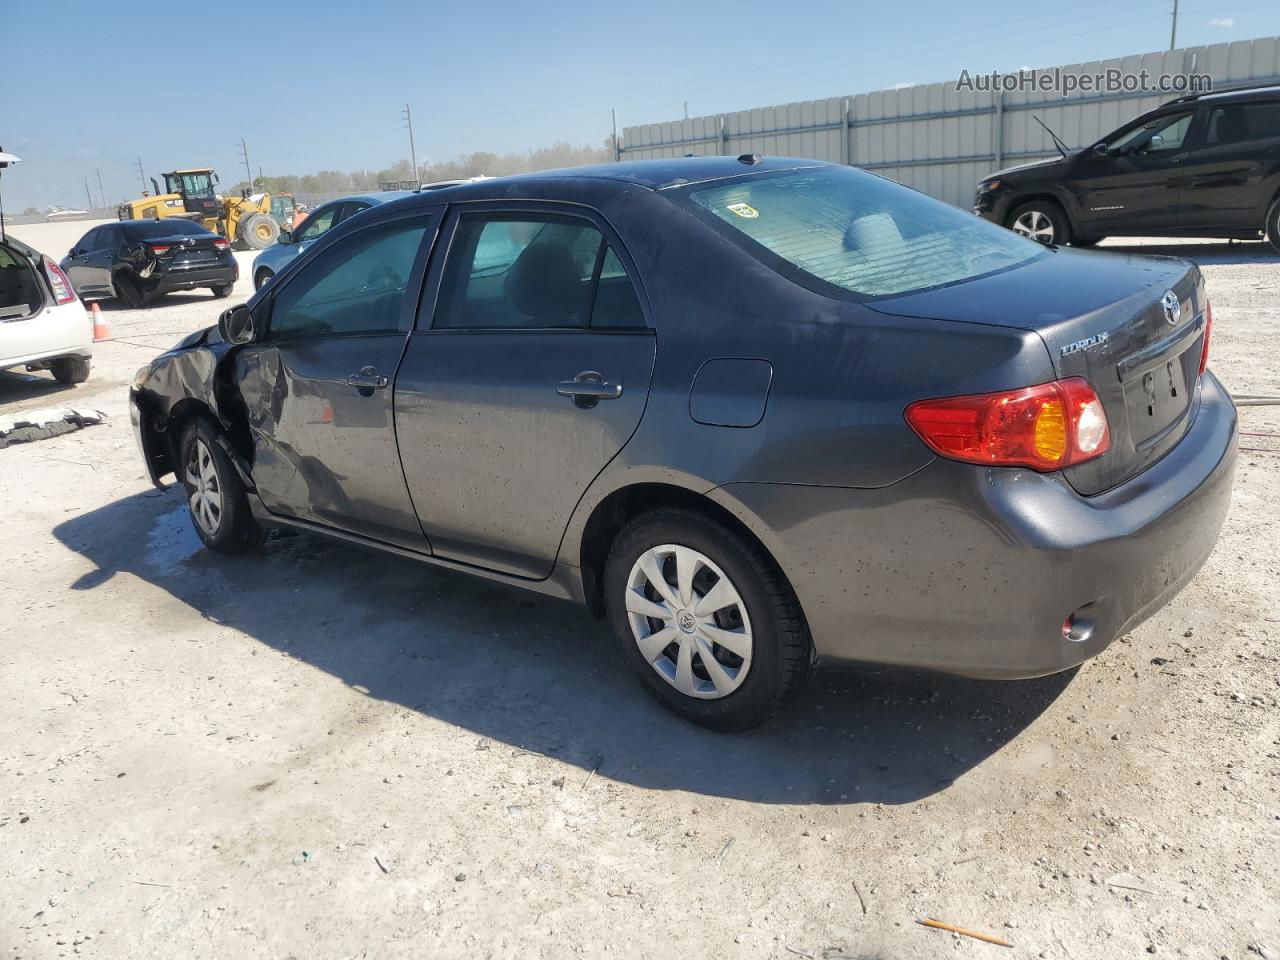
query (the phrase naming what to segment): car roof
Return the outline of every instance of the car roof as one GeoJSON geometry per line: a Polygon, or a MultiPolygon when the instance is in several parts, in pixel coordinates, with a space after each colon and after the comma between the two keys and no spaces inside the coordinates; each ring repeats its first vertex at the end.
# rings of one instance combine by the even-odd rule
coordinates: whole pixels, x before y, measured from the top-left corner
{"type": "Polygon", "coordinates": [[[408,195],[446,201],[495,197],[511,197],[511,186],[587,180],[621,182],[656,191],[685,185],[712,181],[756,173],[826,166],[823,162],[793,158],[745,155],[741,157],[719,156],[670,158],[597,164],[547,170],[465,182],[408,195]]]}
{"type": "Polygon", "coordinates": [[[384,203],[416,195],[414,191],[385,191],[363,194],[356,194],[340,197],[320,203],[314,205],[313,209],[317,209],[334,204],[353,201],[361,201],[376,204],[384,203]]]}
{"type": "Polygon", "coordinates": [[[1243,85],[1188,95],[1174,99],[1163,105],[1162,108],[1208,101],[1266,99],[1275,99],[1280,96],[1280,84],[1243,85]]]}

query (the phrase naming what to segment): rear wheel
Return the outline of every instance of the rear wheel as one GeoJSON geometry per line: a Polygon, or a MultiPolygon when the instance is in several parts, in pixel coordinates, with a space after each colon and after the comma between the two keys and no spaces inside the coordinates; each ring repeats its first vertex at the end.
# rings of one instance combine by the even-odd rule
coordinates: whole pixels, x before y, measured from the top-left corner
{"type": "Polygon", "coordinates": [[[610,552],[605,575],[606,606],[620,653],[648,692],[669,709],[695,723],[721,731],[743,731],[764,722],[803,687],[813,664],[812,642],[799,603],[771,557],[741,532],[697,512],[669,508],[645,514],[624,528],[610,552]]]}
{"type": "Polygon", "coordinates": [[[227,283],[225,284],[215,285],[210,288],[215,298],[225,298],[231,295],[233,288],[233,284],[227,283]]]}
{"type": "Polygon", "coordinates": [[[274,272],[266,267],[256,272],[254,280],[255,289],[260,289],[274,276],[274,272]]]}
{"type": "Polygon", "coordinates": [[[83,383],[88,379],[90,372],[91,359],[83,357],[64,357],[50,361],[49,368],[58,383],[67,385],[83,383]]]}
{"type": "Polygon", "coordinates": [[[1280,252],[1280,197],[1273,204],[1268,214],[1265,229],[1266,235],[1273,248],[1280,252]]]}
{"type": "Polygon", "coordinates": [[[205,545],[218,552],[233,554],[260,547],[266,538],[266,532],[252,516],[245,487],[229,458],[218,442],[218,432],[209,420],[198,417],[185,428],[179,447],[179,477],[184,487],[194,527],[205,545]]]}
{"type": "Polygon", "coordinates": [[[1042,200],[1034,200],[1019,205],[1011,214],[1007,226],[1016,233],[1046,245],[1063,245],[1071,241],[1069,224],[1061,208],[1054,201],[1042,200]]]}
{"type": "Polygon", "coordinates": [[[250,249],[261,250],[274,244],[279,236],[279,225],[271,218],[263,214],[256,213],[250,215],[239,224],[237,232],[239,241],[250,249]]]}

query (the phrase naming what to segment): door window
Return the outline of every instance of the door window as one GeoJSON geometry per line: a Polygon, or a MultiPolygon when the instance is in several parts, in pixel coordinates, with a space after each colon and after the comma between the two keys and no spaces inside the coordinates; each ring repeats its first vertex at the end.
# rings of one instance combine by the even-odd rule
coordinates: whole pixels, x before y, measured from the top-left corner
{"type": "Polygon", "coordinates": [[[1268,102],[1227,104],[1216,107],[1211,111],[1206,138],[1206,146],[1216,146],[1280,138],[1280,101],[1268,102]]]}
{"type": "Polygon", "coordinates": [[[306,221],[297,238],[299,242],[313,240],[329,230],[335,223],[337,214],[341,208],[342,204],[334,204],[317,211],[306,221]]]}
{"type": "Polygon", "coordinates": [[[1108,146],[1113,152],[1129,155],[1137,154],[1141,155],[1167,153],[1181,149],[1191,123],[1192,112],[1157,117],[1126,132],[1108,146]]]}
{"type": "Polygon", "coordinates": [[[621,262],[599,230],[586,221],[569,218],[495,215],[461,217],[442,280],[439,304],[433,326],[437,328],[522,329],[580,329],[589,327],[644,327],[644,322],[636,291],[621,262]]]}
{"type": "Polygon", "coordinates": [[[270,334],[274,340],[397,332],[407,284],[429,222],[424,219],[396,221],[380,227],[361,231],[339,242],[303,268],[277,293],[271,308],[270,334]]]}
{"type": "Polygon", "coordinates": [[[343,204],[340,215],[337,219],[337,222],[343,222],[360,212],[369,208],[369,204],[362,202],[348,202],[343,204]]]}

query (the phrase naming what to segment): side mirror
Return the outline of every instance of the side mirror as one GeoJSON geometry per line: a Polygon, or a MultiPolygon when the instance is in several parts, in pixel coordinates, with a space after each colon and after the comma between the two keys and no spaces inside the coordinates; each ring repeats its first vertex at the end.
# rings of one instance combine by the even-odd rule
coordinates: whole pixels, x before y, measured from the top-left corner
{"type": "Polygon", "coordinates": [[[68,257],[74,257],[79,256],[80,252],[78,248],[74,247],[68,253],[68,257]]]}
{"type": "Polygon", "coordinates": [[[1095,157],[1103,157],[1110,156],[1112,153],[1105,142],[1101,142],[1094,145],[1092,152],[1095,157]]]}
{"type": "Polygon", "coordinates": [[[223,312],[219,318],[218,327],[219,334],[224,342],[234,345],[241,345],[253,342],[256,332],[254,326],[254,318],[247,306],[242,304],[230,308],[223,312]]]}
{"type": "Polygon", "coordinates": [[[277,242],[281,244],[289,244],[294,242],[291,230],[282,228],[279,232],[277,242]]]}

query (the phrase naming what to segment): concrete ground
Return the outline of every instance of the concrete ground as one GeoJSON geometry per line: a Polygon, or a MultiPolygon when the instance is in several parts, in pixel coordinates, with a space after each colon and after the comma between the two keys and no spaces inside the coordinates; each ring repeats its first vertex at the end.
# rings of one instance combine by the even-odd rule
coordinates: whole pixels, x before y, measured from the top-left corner
{"type": "MultiPolygon", "coordinates": [[[[1037,681],[998,684],[887,671],[823,671],[803,701],[754,734],[720,737],[666,716],[614,662],[602,626],[578,608],[481,581],[300,536],[273,540],[261,554],[232,560],[200,550],[178,493],[155,491],[145,479],[127,420],[126,387],[137,367],[225,307],[202,291],[143,311],[104,310],[114,340],[99,345],[88,384],[60,389],[47,374],[0,373],[0,414],[55,403],[102,407],[111,423],[0,452],[0,705],[0,958],[514,957],[917,958],[1000,955],[1003,948],[916,924],[928,916],[1007,939],[1015,957],[1280,957],[1280,496],[1280,407],[1241,407],[1242,446],[1232,510],[1217,549],[1197,579],[1167,608],[1078,671],[1037,681]]],[[[1215,309],[1212,368],[1236,394],[1280,394],[1278,258],[1258,244],[1160,244],[1203,263],[1215,309]]],[[[58,256],[87,226],[65,223],[13,231],[58,256]]]]}

